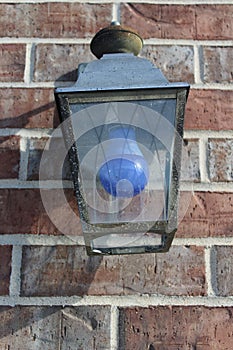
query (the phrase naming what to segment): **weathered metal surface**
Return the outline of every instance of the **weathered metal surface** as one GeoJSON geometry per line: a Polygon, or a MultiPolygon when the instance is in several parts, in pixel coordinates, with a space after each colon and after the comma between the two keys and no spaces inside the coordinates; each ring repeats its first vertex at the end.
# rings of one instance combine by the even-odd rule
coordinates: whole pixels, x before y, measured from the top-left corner
{"type": "Polygon", "coordinates": [[[136,32],[129,28],[114,23],[109,26],[101,30],[96,34],[92,40],[90,47],[92,52],[97,58],[101,58],[104,54],[115,53],[132,53],[137,56],[142,48],[143,42],[140,36],[136,32]]]}
{"type": "Polygon", "coordinates": [[[160,70],[149,61],[147,59],[136,57],[132,54],[108,54],[103,56],[100,60],[95,60],[87,64],[81,64],[81,68],[79,65],[79,73],[77,81],[73,87],[59,88],[55,90],[58,93],[63,93],[83,91],[123,90],[130,89],[169,88],[186,87],[190,86],[186,83],[169,83],[160,70]]]}

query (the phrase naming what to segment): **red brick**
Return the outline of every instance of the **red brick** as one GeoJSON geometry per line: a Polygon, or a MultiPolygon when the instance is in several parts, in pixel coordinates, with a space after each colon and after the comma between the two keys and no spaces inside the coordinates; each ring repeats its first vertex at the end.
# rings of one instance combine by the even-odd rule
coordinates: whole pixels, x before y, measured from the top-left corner
{"type": "Polygon", "coordinates": [[[191,203],[187,209],[187,202],[180,200],[181,206],[184,205],[184,209],[187,210],[185,215],[179,226],[178,231],[176,235],[178,237],[207,237],[222,236],[224,237],[233,236],[232,214],[233,208],[233,193],[209,192],[195,192],[192,197],[191,203]]]}
{"type": "Polygon", "coordinates": [[[203,47],[204,70],[204,83],[233,83],[233,67],[232,63],[233,59],[233,47],[203,47]]]}
{"type": "Polygon", "coordinates": [[[157,67],[161,69],[166,77],[170,81],[186,81],[190,83],[194,83],[194,77],[193,54],[193,49],[188,46],[170,46],[164,45],[166,46],[145,45],[142,50],[141,55],[152,61],[157,67]]]}
{"type": "Polygon", "coordinates": [[[35,64],[34,81],[76,81],[77,79],[77,69],[79,64],[83,62],[88,62],[94,59],[94,56],[91,54],[89,45],[59,44],[39,44],[36,48],[35,60],[36,60],[35,64]]]}
{"type": "Polygon", "coordinates": [[[58,38],[83,38],[92,37],[100,28],[109,24],[112,18],[112,4],[62,3],[48,3],[34,4],[28,4],[24,3],[16,4],[0,4],[1,20],[1,36],[12,37],[32,37],[49,38],[53,37],[58,38]]]}
{"type": "Polygon", "coordinates": [[[233,247],[227,246],[217,246],[215,249],[216,266],[217,284],[217,290],[219,295],[222,296],[233,296],[233,267],[232,269],[233,263],[233,247]]]}
{"type": "Polygon", "coordinates": [[[8,245],[4,246],[0,246],[0,295],[5,295],[9,294],[10,275],[11,273],[11,261],[12,247],[8,245]]]}
{"type": "Polygon", "coordinates": [[[3,179],[8,179],[17,178],[18,176],[20,160],[20,147],[19,143],[20,139],[18,136],[13,136],[5,137],[1,136],[0,139],[0,165],[1,163],[0,172],[0,178],[3,179]]]}
{"type": "Polygon", "coordinates": [[[135,307],[122,309],[120,311],[120,321],[121,325],[119,338],[120,342],[119,348],[126,350],[140,350],[144,349],[155,350],[186,350],[190,349],[203,350],[231,350],[233,347],[233,316],[233,307],[211,308],[200,306],[161,306],[147,308],[139,308],[135,307]]]}
{"type": "Polygon", "coordinates": [[[185,128],[188,129],[220,130],[229,130],[233,129],[233,118],[230,117],[233,115],[233,91],[211,90],[196,90],[194,89],[190,91],[186,108],[185,121],[185,128]]]}
{"type": "Polygon", "coordinates": [[[54,110],[55,106],[54,101],[53,89],[42,89],[38,88],[34,89],[8,88],[9,89],[2,88],[0,91],[0,128],[52,128],[58,125],[58,118],[54,110]]]}
{"type": "Polygon", "coordinates": [[[65,194],[67,198],[67,202],[71,207],[73,211],[70,212],[65,205],[63,198],[60,196],[61,190],[44,190],[44,194],[47,195],[47,201],[50,201],[51,208],[50,211],[50,215],[56,223],[57,227],[51,221],[48,214],[44,208],[39,189],[0,189],[0,200],[1,204],[0,211],[1,234],[60,234],[70,232],[70,234],[79,235],[81,234],[81,228],[79,220],[76,202],[73,192],[73,190],[65,190],[65,194]],[[74,212],[74,218],[70,215],[74,212]],[[62,232],[62,227],[64,228],[62,232]]]}
{"type": "Polygon", "coordinates": [[[157,5],[151,4],[144,4],[132,3],[130,4],[122,4],[121,7],[122,25],[128,25],[138,31],[142,38],[164,38],[168,39],[173,38],[179,38],[183,39],[192,38],[195,36],[195,8],[190,6],[157,5]]]}
{"type": "Polygon", "coordinates": [[[26,50],[26,46],[22,44],[0,44],[0,58],[1,56],[0,65],[0,81],[5,82],[10,82],[14,81],[16,82],[20,82],[24,80],[25,58],[26,50]]]}
{"type": "Polygon", "coordinates": [[[68,156],[64,159],[62,159],[64,155],[68,153],[65,147],[63,138],[54,138],[50,139],[45,137],[41,138],[30,138],[29,153],[27,175],[27,180],[38,180],[40,177],[40,180],[71,180],[70,163],[69,165],[68,156]]]}
{"type": "Polygon", "coordinates": [[[233,5],[201,5],[199,6],[195,6],[196,12],[196,28],[197,32],[196,35],[196,39],[201,40],[232,40],[233,36],[233,25],[232,21],[233,11],[233,5]]]}
{"type": "Polygon", "coordinates": [[[67,246],[46,247],[32,246],[23,248],[22,275],[22,283],[21,296],[49,296],[94,295],[114,295],[147,294],[152,294],[156,293],[168,295],[206,295],[204,252],[202,247],[172,247],[168,253],[164,254],[135,255],[125,256],[103,257],[96,256],[88,257],[84,247],[67,246]]]}
{"type": "Polygon", "coordinates": [[[0,330],[1,344],[2,349],[46,350],[57,349],[78,349],[83,350],[88,349],[97,350],[101,349],[106,350],[110,349],[110,306],[82,306],[78,307],[44,306],[26,306],[6,307],[1,306],[0,309],[0,318],[1,326],[0,330]]]}
{"type": "Polygon", "coordinates": [[[233,181],[233,139],[209,139],[208,144],[208,163],[210,180],[218,182],[233,181]]]}
{"type": "Polygon", "coordinates": [[[233,10],[233,5],[192,5],[188,6],[180,5],[160,5],[148,4],[133,3],[129,4],[122,4],[121,9],[122,25],[128,25],[138,31],[142,38],[183,39],[214,40],[225,40],[232,39],[233,26],[232,22],[233,10]]]}

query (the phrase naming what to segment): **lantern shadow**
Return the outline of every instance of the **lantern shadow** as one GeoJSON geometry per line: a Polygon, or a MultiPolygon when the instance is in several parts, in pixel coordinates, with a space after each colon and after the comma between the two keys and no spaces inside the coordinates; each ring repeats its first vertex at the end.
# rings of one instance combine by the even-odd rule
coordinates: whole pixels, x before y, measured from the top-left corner
{"type": "MultiPolygon", "coordinates": [[[[32,127],[33,128],[44,128],[43,123],[45,122],[50,125],[45,128],[56,128],[59,124],[59,120],[57,110],[55,104],[55,100],[53,99],[47,103],[39,105],[39,107],[17,114],[10,117],[0,119],[0,128],[24,128],[28,129],[32,127]],[[52,109],[51,114],[40,119],[41,115],[42,115],[52,109]],[[31,123],[31,119],[35,117],[37,118],[31,123]],[[30,124],[34,124],[35,121],[36,126],[34,125],[31,126],[30,124]]],[[[63,87],[72,86],[75,82],[77,78],[77,69],[64,73],[55,80],[55,86],[63,87]]],[[[19,100],[18,96],[12,96],[12,101],[14,97],[17,102],[19,100]]],[[[14,105],[12,109],[18,109],[18,105],[14,105]]],[[[22,104],[24,102],[19,101],[19,104],[22,104]]],[[[29,105],[34,103],[31,100],[29,105]]],[[[1,114],[4,115],[4,109],[1,114]]],[[[43,93],[41,97],[44,97],[43,93]]],[[[27,108],[25,105],[25,111],[27,108]]],[[[44,91],[40,88],[39,90],[44,91]]],[[[48,88],[45,89],[48,90],[48,88]]]]}
{"type": "Polygon", "coordinates": [[[82,297],[89,294],[90,286],[92,291],[96,291],[96,283],[91,287],[92,282],[95,280],[95,275],[104,258],[101,256],[86,256],[85,247],[72,245],[68,246],[59,245],[57,246],[23,246],[23,253],[21,273],[21,297],[77,297],[75,296],[82,297]]]}
{"type": "MultiPolygon", "coordinates": [[[[87,344],[90,338],[98,336],[100,331],[99,328],[106,332],[108,324],[103,322],[103,318],[107,321],[109,320],[109,313],[103,317],[99,307],[93,306],[88,307],[84,306],[32,306],[2,306],[0,309],[0,320],[1,324],[0,333],[0,339],[1,347],[5,349],[51,349],[66,348],[73,349],[83,345],[83,341],[87,344]]],[[[85,349],[89,348],[85,344],[85,349]]]]}
{"type": "MultiPolygon", "coordinates": [[[[56,245],[56,236],[60,236],[64,235],[51,221],[43,207],[43,203],[40,197],[40,189],[36,186],[30,185],[30,180],[36,181],[40,178],[32,178],[29,180],[27,172],[26,177],[29,187],[23,188],[5,188],[1,190],[3,206],[0,216],[2,227],[2,233],[9,234],[18,234],[23,232],[25,235],[25,245],[23,249],[30,246],[34,247],[38,247],[38,243],[33,245],[32,237],[27,241],[27,234],[32,235],[51,236],[56,245]]],[[[59,120],[57,110],[55,105],[55,101],[50,101],[44,104],[41,103],[39,107],[17,115],[0,120],[0,128],[30,129],[32,124],[31,119],[42,117],[37,123],[42,122],[42,127],[44,118],[40,115],[45,115],[48,110],[54,109],[49,115],[53,115],[51,126],[55,129],[59,124],[59,120]]],[[[83,256],[85,260],[85,267],[72,275],[76,281],[73,284],[72,291],[69,291],[69,285],[66,286],[68,291],[68,296],[77,295],[82,296],[87,294],[96,272],[102,261],[102,257],[87,257],[83,246],[83,256]],[[76,293],[76,289],[75,283],[82,285],[76,293]]],[[[31,276],[35,275],[36,287],[43,279],[43,275],[48,272],[51,261],[51,247],[47,247],[47,256],[45,252],[40,262],[40,267],[35,268],[29,261],[24,261],[27,266],[27,272],[31,276]]],[[[65,73],[56,80],[55,85],[63,86],[73,85],[75,81],[65,81],[71,77],[76,78],[75,71],[65,73]]],[[[68,204],[75,212],[78,216],[78,211],[75,197],[72,188],[65,189],[68,204]]],[[[63,219],[62,215],[62,209],[59,202],[54,202],[55,211],[57,211],[57,215],[63,219]]],[[[64,296],[67,294],[64,288],[62,292],[58,287],[57,291],[53,290],[53,296],[64,296]]],[[[28,148],[24,155],[24,151],[21,151],[21,157],[28,157],[28,148]]],[[[74,242],[71,247],[75,249],[79,245],[74,242]]],[[[63,278],[68,280],[71,277],[64,274],[63,278]]],[[[80,224],[77,230],[79,235],[81,235],[80,224]]],[[[22,278],[25,272],[22,265],[22,278]]],[[[37,153],[35,163],[39,158],[37,153]]],[[[53,188],[49,188],[48,191],[53,191],[53,188]]],[[[26,106],[21,110],[27,110],[26,106]]],[[[46,245],[46,237],[44,241],[46,245]]]]}
{"type": "Polygon", "coordinates": [[[49,307],[42,307],[38,308],[34,306],[13,306],[15,307],[7,306],[0,306],[0,320],[1,324],[0,331],[0,344],[6,342],[6,348],[8,343],[8,342],[12,342],[10,338],[17,340],[18,336],[18,332],[22,332],[21,336],[26,335],[25,340],[27,340],[26,332],[21,330],[28,327],[28,336],[30,336],[30,331],[31,327],[35,322],[39,322],[44,319],[60,311],[62,308],[61,306],[49,307]],[[2,339],[6,337],[9,337],[9,339],[2,339]]]}
{"type": "MultiPolygon", "coordinates": [[[[54,107],[55,107],[55,103],[54,102],[50,102],[37,108],[33,110],[17,115],[13,118],[5,118],[0,120],[0,128],[7,128],[12,127],[12,122],[16,127],[21,128],[26,128],[29,122],[32,117],[37,116],[41,114],[54,107]]],[[[57,111],[55,109],[54,114],[53,127],[55,127],[59,124],[57,111]]]]}

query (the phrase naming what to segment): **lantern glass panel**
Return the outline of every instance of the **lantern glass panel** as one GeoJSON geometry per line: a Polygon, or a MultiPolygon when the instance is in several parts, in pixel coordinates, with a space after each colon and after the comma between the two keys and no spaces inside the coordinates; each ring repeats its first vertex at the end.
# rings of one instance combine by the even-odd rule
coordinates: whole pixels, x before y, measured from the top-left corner
{"type": "Polygon", "coordinates": [[[155,246],[161,248],[163,244],[162,234],[167,231],[174,184],[174,167],[179,172],[179,161],[175,165],[173,157],[174,145],[176,141],[177,129],[183,122],[182,108],[185,102],[186,92],[179,99],[179,89],[155,89],[153,90],[127,91],[76,92],[57,95],[57,101],[64,113],[60,113],[62,121],[69,119],[69,126],[73,133],[66,133],[65,137],[68,147],[72,146],[70,152],[71,165],[73,172],[76,192],[86,245],[90,253],[100,252],[110,254],[126,253],[152,251],[155,246]]]}

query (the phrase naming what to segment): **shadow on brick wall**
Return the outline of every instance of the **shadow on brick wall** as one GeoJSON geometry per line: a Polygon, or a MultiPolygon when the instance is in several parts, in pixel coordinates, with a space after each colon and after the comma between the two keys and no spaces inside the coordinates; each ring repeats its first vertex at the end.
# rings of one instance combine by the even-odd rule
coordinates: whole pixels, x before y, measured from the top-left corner
{"type": "MultiPolygon", "coordinates": [[[[36,329],[38,330],[38,323],[42,324],[46,323],[46,318],[51,320],[53,314],[54,315],[62,309],[60,306],[56,307],[23,307],[19,306],[11,307],[6,307],[2,306],[0,309],[0,318],[1,322],[0,333],[0,341],[1,345],[9,342],[14,337],[14,343],[13,345],[18,348],[28,348],[26,344],[23,344],[23,338],[28,338],[27,341],[28,341],[30,337],[33,341],[33,330],[36,334],[36,329]],[[20,344],[15,344],[19,335],[22,339],[18,339],[19,342],[21,342],[21,347],[16,346],[20,344]]],[[[34,336],[34,341],[36,340],[34,336]]]]}
{"type": "Polygon", "coordinates": [[[14,307],[0,307],[0,320],[1,324],[0,335],[0,341],[1,349],[19,349],[30,350],[35,349],[40,350],[63,349],[90,349],[94,350],[101,349],[110,349],[110,339],[109,335],[110,321],[110,306],[80,306],[76,307],[44,306],[16,306],[14,307]]]}
{"type": "Polygon", "coordinates": [[[21,273],[21,296],[33,297],[40,296],[55,297],[60,296],[64,297],[77,296],[84,296],[90,294],[99,294],[98,287],[100,287],[95,280],[99,278],[96,274],[102,262],[103,257],[97,256],[87,256],[84,246],[67,246],[59,245],[50,247],[46,246],[27,246],[23,247],[23,253],[21,273]],[[93,285],[91,284],[95,281],[93,285]]]}
{"type": "MultiPolygon", "coordinates": [[[[0,128],[36,128],[40,129],[49,128],[56,128],[59,124],[58,114],[55,105],[53,88],[48,88],[39,87],[35,88],[12,88],[0,89],[0,108],[1,112],[0,119],[0,128]]],[[[62,87],[72,86],[75,82],[77,78],[77,69],[62,75],[55,81],[55,86],[62,87]]]]}
{"type": "MultiPolygon", "coordinates": [[[[47,295],[51,296],[56,295],[68,296],[73,295],[86,295],[103,258],[87,257],[85,249],[77,246],[75,242],[69,247],[62,246],[56,247],[42,247],[34,246],[31,239],[28,246],[23,248],[22,275],[22,295],[47,295]],[[81,254],[79,267],[74,267],[72,260],[77,261],[75,254],[81,254]],[[81,263],[82,259],[86,262],[81,263]]],[[[42,138],[28,136],[28,162],[23,179],[28,181],[29,186],[18,188],[1,188],[0,193],[0,199],[3,205],[0,212],[1,234],[16,234],[54,236],[67,234],[50,218],[44,207],[39,188],[30,185],[30,180],[39,181],[39,166],[43,149],[47,141],[46,137],[42,138]]],[[[7,95],[11,102],[10,106],[5,105],[6,113],[11,117],[0,120],[0,128],[30,128],[42,130],[44,128],[56,128],[59,124],[58,115],[55,105],[53,93],[53,89],[37,89],[23,89],[9,89],[7,95]],[[30,100],[36,97],[36,102],[30,100]],[[36,108],[28,108],[36,105],[36,108]]],[[[67,203],[64,203],[64,196],[60,200],[55,188],[48,188],[49,196],[53,202],[52,211],[63,226],[70,225],[73,236],[81,236],[82,232],[76,200],[72,187],[64,190],[67,203]],[[72,220],[70,218],[70,213],[74,213],[72,220]]],[[[62,86],[73,85],[74,82],[66,82],[67,78],[76,77],[75,72],[68,72],[56,81],[55,85],[62,86]]],[[[46,172],[49,176],[44,180],[57,180],[55,171],[50,164],[45,164],[46,172]]],[[[55,149],[59,154],[59,148],[55,149]]]]}

